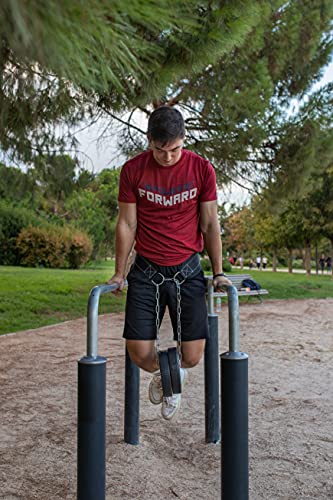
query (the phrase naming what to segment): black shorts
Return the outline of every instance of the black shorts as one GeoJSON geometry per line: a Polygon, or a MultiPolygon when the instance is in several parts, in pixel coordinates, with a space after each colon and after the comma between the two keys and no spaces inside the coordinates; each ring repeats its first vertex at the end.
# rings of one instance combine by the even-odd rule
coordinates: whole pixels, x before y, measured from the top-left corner
{"type": "MultiPolygon", "coordinates": [[[[124,333],[123,338],[134,340],[156,340],[156,287],[142,269],[146,269],[148,260],[138,255],[127,277],[128,285],[124,333]]],[[[181,341],[189,341],[208,338],[208,320],[206,300],[206,281],[200,265],[199,255],[195,254],[178,266],[161,266],[151,263],[154,268],[167,278],[171,278],[184,267],[187,262],[193,269],[197,267],[197,271],[187,278],[181,285],[181,341]]],[[[160,293],[160,322],[161,324],[167,305],[169,312],[174,334],[174,340],[178,340],[177,331],[177,299],[176,286],[173,281],[166,281],[159,287],[160,293]]],[[[158,274],[154,280],[159,283],[161,278],[158,274]]]]}

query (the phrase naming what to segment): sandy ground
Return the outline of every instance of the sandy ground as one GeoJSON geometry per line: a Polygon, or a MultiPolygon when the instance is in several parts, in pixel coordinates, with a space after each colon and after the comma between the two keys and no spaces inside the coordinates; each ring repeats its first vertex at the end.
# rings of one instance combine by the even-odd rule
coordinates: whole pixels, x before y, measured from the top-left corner
{"type": "MultiPolygon", "coordinates": [[[[263,305],[253,303],[241,306],[241,347],[250,357],[250,499],[333,499],[333,387],[332,383],[333,355],[333,299],[297,301],[265,301],[263,305]]],[[[0,500],[55,500],[76,498],[76,411],[77,361],[85,352],[86,325],[85,318],[58,325],[0,337],[1,370],[0,441],[0,500]]],[[[122,315],[102,315],[99,321],[100,338],[99,353],[108,357],[107,436],[107,499],[173,499],[210,500],[220,498],[220,445],[205,445],[204,429],[203,364],[191,370],[189,383],[185,387],[181,409],[175,421],[167,422],[160,417],[160,407],[151,405],[147,399],[148,375],[143,373],[141,379],[141,445],[135,446],[123,444],[124,345],[121,336],[123,319],[122,315]]],[[[227,350],[227,313],[225,308],[220,315],[220,352],[227,350]]],[[[170,337],[169,322],[165,321],[163,329],[165,340],[170,337]]]]}

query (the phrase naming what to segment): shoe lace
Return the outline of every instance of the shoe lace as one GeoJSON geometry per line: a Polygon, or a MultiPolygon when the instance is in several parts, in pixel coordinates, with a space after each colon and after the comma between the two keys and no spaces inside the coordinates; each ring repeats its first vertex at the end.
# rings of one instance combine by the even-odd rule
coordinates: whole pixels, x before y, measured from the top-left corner
{"type": "Polygon", "coordinates": [[[156,385],[157,390],[158,390],[162,389],[162,381],[160,376],[156,376],[154,382],[155,387],[156,385]]]}
{"type": "Polygon", "coordinates": [[[167,406],[175,408],[177,405],[177,395],[173,395],[175,396],[165,397],[164,399],[167,405],[167,406]]]}

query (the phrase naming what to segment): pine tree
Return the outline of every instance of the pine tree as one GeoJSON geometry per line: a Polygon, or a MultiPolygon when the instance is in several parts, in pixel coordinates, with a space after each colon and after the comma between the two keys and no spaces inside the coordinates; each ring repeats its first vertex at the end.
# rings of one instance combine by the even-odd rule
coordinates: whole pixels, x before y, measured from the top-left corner
{"type": "Polygon", "coordinates": [[[244,42],[247,34],[260,23],[263,12],[267,10],[264,2],[253,3],[249,0],[238,0],[222,2],[187,0],[164,1],[156,0],[84,0],[79,3],[48,0],[42,4],[37,0],[26,2],[15,2],[5,0],[0,3],[1,26],[0,71],[0,143],[3,149],[28,160],[32,153],[63,146],[64,142],[53,130],[60,120],[71,126],[84,116],[90,116],[97,106],[113,113],[158,100],[166,88],[178,81],[198,72],[244,42]]]}
{"type": "MultiPolygon", "coordinates": [[[[288,153],[288,145],[297,133],[300,145],[308,138],[309,121],[308,110],[290,117],[290,108],[293,99],[303,99],[309,92],[314,83],[320,79],[324,66],[329,62],[333,45],[331,27],[333,7],[330,1],[292,1],[281,6],[270,2],[265,4],[266,10],[262,13],[261,23],[247,35],[246,42],[225,54],[214,64],[207,64],[200,74],[191,75],[168,86],[155,105],[162,103],[178,106],[186,115],[187,145],[210,160],[216,168],[220,184],[231,179],[241,179],[244,183],[253,182],[258,189],[269,180],[274,179],[277,172],[281,169],[288,153]]],[[[317,95],[312,100],[314,121],[313,125],[314,135],[320,132],[316,123],[332,114],[328,106],[321,106],[322,96],[317,95]]],[[[131,130],[130,122],[124,140],[127,148],[133,142],[142,147],[143,132],[131,130]]],[[[328,102],[331,89],[328,85],[326,90],[328,102]]],[[[148,115],[152,107],[146,107],[145,111],[148,115]]],[[[287,170],[293,166],[290,161],[287,170]]],[[[309,147],[314,147],[314,141],[309,147]]]]}

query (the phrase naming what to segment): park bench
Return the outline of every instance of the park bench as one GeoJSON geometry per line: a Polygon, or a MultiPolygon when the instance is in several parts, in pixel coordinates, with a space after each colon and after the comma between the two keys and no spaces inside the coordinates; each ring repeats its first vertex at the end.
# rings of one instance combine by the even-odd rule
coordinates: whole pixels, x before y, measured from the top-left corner
{"type": "MultiPolygon", "coordinates": [[[[262,302],[262,295],[265,295],[269,293],[267,289],[252,290],[248,290],[242,287],[242,283],[244,279],[249,279],[253,280],[252,276],[248,274],[238,274],[236,275],[227,275],[228,278],[236,288],[239,296],[247,296],[249,301],[251,297],[255,297],[259,299],[260,302],[262,302]]],[[[219,292],[214,292],[213,297],[227,297],[227,291],[223,290],[219,292]]]]}

